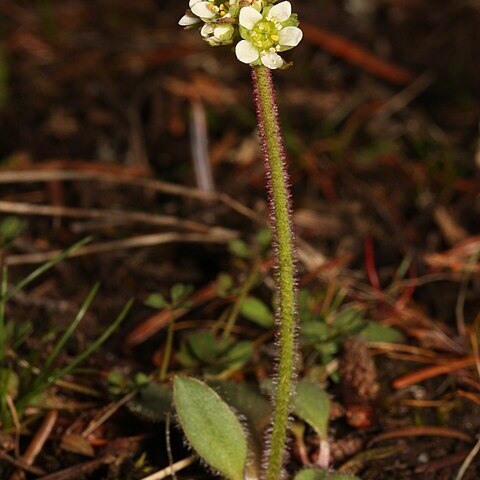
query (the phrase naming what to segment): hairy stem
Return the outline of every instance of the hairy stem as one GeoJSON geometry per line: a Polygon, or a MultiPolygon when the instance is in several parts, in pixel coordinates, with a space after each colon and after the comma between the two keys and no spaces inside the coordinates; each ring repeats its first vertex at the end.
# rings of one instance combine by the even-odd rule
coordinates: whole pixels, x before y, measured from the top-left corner
{"type": "Polygon", "coordinates": [[[291,219],[289,185],[284,148],[278,118],[278,113],[271,73],[267,67],[253,67],[252,74],[260,135],[265,164],[270,214],[274,236],[275,258],[277,273],[277,286],[276,311],[277,331],[276,336],[278,343],[277,378],[274,394],[274,405],[268,452],[266,454],[266,469],[263,476],[266,480],[278,480],[283,477],[283,465],[285,457],[288,424],[294,389],[296,354],[296,296],[294,250],[294,238],[291,219]]]}

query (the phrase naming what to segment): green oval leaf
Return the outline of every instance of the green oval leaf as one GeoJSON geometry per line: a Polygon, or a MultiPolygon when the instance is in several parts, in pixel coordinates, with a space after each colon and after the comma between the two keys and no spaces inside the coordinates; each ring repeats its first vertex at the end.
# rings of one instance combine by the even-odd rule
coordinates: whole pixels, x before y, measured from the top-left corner
{"type": "Polygon", "coordinates": [[[237,417],[226,403],[222,400],[218,394],[204,383],[194,378],[174,377],[174,402],[180,423],[185,434],[191,445],[204,460],[212,467],[231,480],[243,480],[247,457],[247,442],[245,433],[237,417]]]}
{"type": "Polygon", "coordinates": [[[349,475],[331,472],[325,470],[317,469],[313,469],[312,468],[303,470],[295,476],[295,480],[359,480],[359,477],[349,475]]]}
{"type": "Polygon", "coordinates": [[[330,401],[328,396],[323,388],[316,384],[304,381],[298,383],[295,400],[294,413],[312,427],[320,437],[327,438],[328,421],[330,410],[330,401]]]}
{"type": "Polygon", "coordinates": [[[405,336],[400,331],[395,328],[372,321],[370,321],[365,328],[361,331],[360,336],[364,337],[367,341],[372,342],[402,343],[405,339],[405,336]]]}
{"type": "Polygon", "coordinates": [[[274,323],[274,318],[272,313],[269,307],[265,303],[258,299],[254,297],[248,297],[241,303],[240,310],[241,315],[247,319],[253,322],[262,327],[269,328],[273,327],[274,323]]]}
{"type": "Polygon", "coordinates": [[[236,239],[229,242],[228,247],[231,253],[236,256],[243,259],[247,259],[251,258],[253,254],[250,248],[244,241],[239,239],[236,239]]]}
{"type": "Polygon", "coordinates": [[[163,309],[169,306],[168,302],[162,294],[158,293],[151,293],[147,298],[144,303],[147,306],[156,309],[163,309]]]}

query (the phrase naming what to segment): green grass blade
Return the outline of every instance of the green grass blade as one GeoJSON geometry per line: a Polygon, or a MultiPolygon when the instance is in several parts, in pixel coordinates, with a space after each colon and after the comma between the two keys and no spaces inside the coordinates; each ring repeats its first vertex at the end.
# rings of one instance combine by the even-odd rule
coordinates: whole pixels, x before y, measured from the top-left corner
{"type": "Polygon", "coordinates": [[[133,299],[128,302],[114,322],[106,329],[100,337],[96,340],[83,352],[74,359],[69,365],[62,369],[53,372],[41,383],[35,384],[16,404],[17,411],[20,415],[28,405],[31,400],[40,394],[51,385],[64,376],[73,371],[76,367],[96,350],[113,334],[123,321],[128,313],[133,303],[133,299]]]}
{"type": "Polygon", "coordinates": [[[38,385],[42,383],[48,375],[50,367],[65,345],[69,338],[70,338],[90,307],[98,292],[100,284],[96,283],[89,293],[87,297],[77,314],[75,318],[59,340],[55,345],[53,350],[47,359],[43,367],[41,373],[33,385],[38,385]]]}
{"type": "Polygon", "coordinates": [[[79,355],[66,367],[52,374],[47,380],[46,384],[52,384],[60,378],[68,374],[93,353],[114,333],[123,321],[128,313],[133,303],[133,298],[125,306],[120,314],[112,324],[103,332],[101,336],[97,339],[83,352],[79,355]]]}
{"type": "MultiPolygon", "coordinates": [[[[5,307],[6,303],[5,294],[7,290],[8,282],[8,271],[6,265],[2,269],[2,275],[0,289],[0,372],[5,372],[8,370],[4,370],[4,362],[7,352],[7,346],[5,330],[5,307]]],[[[0,421],[2,425],[5,425],[7,421],[7,405],[6,401],[8,386],[8,375],[2,374],[0,377],[0,421]]]]}
{"type": "Polygon", "coordinates": [[[6,300],[5,296],[7,289],[8,281],[8,277],[7,268],[5,265],[2,270],[2,275],[0,289],[0,367],[2,367],[3,362],[6,356],[6,352],[7,346],[6,347],[5,328],[5,310],[6,300]]]}
{"type": "Polygon", "coordinates": [[[87,237],[68,248],[56,257],[40,266],[15,285],[11,290],[2,295],[1,302],[5,302],[24,288],[44,273],[53,267],[67,258],[73,252],[91,241],[91,237],[87,237]]]}

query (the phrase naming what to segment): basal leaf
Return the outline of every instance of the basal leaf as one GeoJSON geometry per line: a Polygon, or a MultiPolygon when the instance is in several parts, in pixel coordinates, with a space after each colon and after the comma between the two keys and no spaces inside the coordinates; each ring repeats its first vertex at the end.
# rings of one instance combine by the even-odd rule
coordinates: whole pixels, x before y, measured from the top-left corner
{"type": "Polygon", "coordinates": [[[168,307],[168,302],[162,294],[158,293],[151,293],[144,302],[146,306],[156,309],[162,309],[168,307]]]}
{"type": "Polygon", "coordinates": [[[320,437],[327,438],[328,421],[330,410],[330,401],[328,396],[323,388],[316,384],[304,381],[300,381],[297,387],[297,390],[294,407],[294,413],[300,418],[310,425],[320,437]]]}
{"type": "Polygon", "coordinates": [[[370,342],[378,342],[399,343],[403,342],[405,339],[404,335],[398,330],[392,327],[385,325],[380,324],[376,322],[370,321],[365,328],[361,331],[360,335],[370,342]]]}
{"type": "Polygon", "coordinates": [[[229,242],[228,247],[231,253],[236,256],[243,259],[248,259],[252,257],[253,253],[248,245],[244,241],[239,239],[236,239],[229,242]]]}
{"type": "Polygon", "coordinates": [[[179,420],[183,430],[190,444],[207,463],[230,480],[244,480],[244,475],[247,459],[247,441],[245,433],[239,420],[230,408],[220,397],[217,393],[204,383],[196,379],[185,377],[176,377],[174,381],[174,402],[179,420]]]}
{"type": "Polygon", "coordinates": [[[238,341],[222,355],[220,359],[222,364],[231,365],[231,364],[238,365],[244,365],[251,357],[253,353],[253,343],[249,341],[238,341]]]}
{"type": "Polygon", "coordinates": [[[225,351],[231,347],[232,343],[232,339],[222,339],[224,338],[217,339],[210,331],[199,331],[191,333],[188,337],[188,348],[195,358],[206,364],[213,364],[225,351]]]}
{"type": "Polygon", "coordinates": [[[358,477],[344,474],[329,472],[325,470],[309,468],[302,471],[296,475],[294,480],[360,480],[358,477]]]}

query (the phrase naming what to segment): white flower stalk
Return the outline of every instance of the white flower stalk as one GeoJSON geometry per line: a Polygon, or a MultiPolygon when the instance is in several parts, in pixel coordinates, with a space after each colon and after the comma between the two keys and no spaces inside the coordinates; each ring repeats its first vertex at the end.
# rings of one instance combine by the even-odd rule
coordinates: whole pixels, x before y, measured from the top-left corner
{"type": "Polygon", "coordinates": [[[299,44],[303,37],[303,33],[298,27],[299,23],[296,14],[292,14],[292,7],[290,1],[284,1],[275,5],[264,7],[261,12],[252,7],[245,7],[240,10],[239,18],[240,34],[243,39],[237,45],[235,50],[238,59],[242,62],[252,66],[263,65],[271,69],[275,69],[283,67],[285,63],[279,53],[293,48],[299,44]]]}

